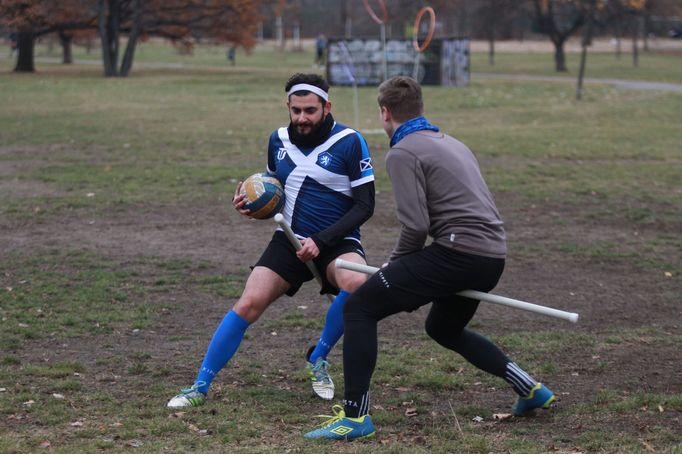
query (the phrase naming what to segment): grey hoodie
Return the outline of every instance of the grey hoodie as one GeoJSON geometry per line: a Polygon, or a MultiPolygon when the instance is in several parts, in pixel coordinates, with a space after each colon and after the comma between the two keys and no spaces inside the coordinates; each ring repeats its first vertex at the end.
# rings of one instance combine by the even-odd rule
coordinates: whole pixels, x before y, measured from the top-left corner
{"type": "Polygon", "coordinates": [[[423,249],[429,234],[435,243],[458,251],[487,257],[502,258],[506,257],[506,241],[504,228],[492,196],[481,174],[478,163],[472,152],[461,142],[440,132],[418,131],[406,136],[390,149],[386,157],[386,167],[392,182],[398,219],[402,226],[399,238],[389,260],[423,249]]]}

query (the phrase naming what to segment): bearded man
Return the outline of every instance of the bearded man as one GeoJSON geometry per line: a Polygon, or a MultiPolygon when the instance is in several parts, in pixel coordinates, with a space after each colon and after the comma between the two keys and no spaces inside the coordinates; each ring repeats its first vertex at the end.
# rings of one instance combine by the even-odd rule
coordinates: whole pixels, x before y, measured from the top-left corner
{"type": "MultiPolygon", "coordinates": [[[[353,291],[366,281],[366,275],[334,267],[337,257],[365,265],[365,255],[360,239],[360,227],[374,212],[374,175],[368,146],[359,132],[335,122],[332,116],[327,83],[321,76],[314,74],[294,74],[285,85],[290,124],[271,133],[268,149],[267,173],[277,178],[284,188],[286,202],[282,214],[303,246],[297,252],[282,230],[278,229],[250,273],[241,296],[216,329],[194,383],[168,402],[169,409],[203,405],[214,376],[224,367],[236,352],[247,328],[259,318],[269,306],[282,295],[293,296],[304,282],[314,278],[306,263],[312,260],[319,271],[323,282],[321,293],[337,294],[328,311],[320,340],[307,351],[307,365],[314,393],[322,399],[331,400],[334,395],[334,384],[328,372],[327,355],[343,334],[343,312],[346,300],[353,291]]],[[[244,196],[239,194],[239,181],[233,200],[234,209],[247,218],[251,212],[245,208],[244,196]]]]}

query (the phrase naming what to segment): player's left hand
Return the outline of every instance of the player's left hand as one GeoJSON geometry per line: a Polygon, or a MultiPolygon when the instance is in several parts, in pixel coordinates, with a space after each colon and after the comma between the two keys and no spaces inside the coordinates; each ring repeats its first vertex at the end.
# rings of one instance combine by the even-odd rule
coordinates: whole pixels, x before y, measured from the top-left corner
{"type": "Polygon", "coordinates": [[[296,252],[298,257],[301,261],[306,262],[315,258],[319,255],[320,251],[313,239],[309,238],[306,238],[301,241],[302,248],[296,252]]]}

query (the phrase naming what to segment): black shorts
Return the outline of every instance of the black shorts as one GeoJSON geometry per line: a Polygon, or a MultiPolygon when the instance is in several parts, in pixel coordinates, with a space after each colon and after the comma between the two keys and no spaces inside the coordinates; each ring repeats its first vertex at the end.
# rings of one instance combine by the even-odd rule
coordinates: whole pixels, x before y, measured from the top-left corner
{"type": "MultiPolygon", "coordinates": [[[[313,276],[306,264],[296,256],[296,250],[282,231],[276,231],[267,247],[255,265],[269,268],[280,276],[291,285],[290,289],[285,293],[289,296],[293,296],[299,289],[303,283],[312,280],[313,276]]],[[[326,269],[328,264],[343,254],[354,252],[365,258],[365,253],[360,242],[353,240],[343,240],[334,246],[324,250],[313,261],[323,281],[323,287],[319,293],[324,294],[336,294],[340,291],[326,279],[326,269]]]]}

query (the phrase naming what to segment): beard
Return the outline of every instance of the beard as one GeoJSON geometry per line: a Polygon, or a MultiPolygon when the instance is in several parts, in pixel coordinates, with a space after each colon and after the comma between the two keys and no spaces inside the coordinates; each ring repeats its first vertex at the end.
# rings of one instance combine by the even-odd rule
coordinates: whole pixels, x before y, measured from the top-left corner
{"type": "Polygon", "coordinates": [[[290,119],[292,125],[299,136],[311,136],[318,132],[321,128],[325,121],[326,117],[327,116],[323,116],[318,122],[314,122],[308,121],[299,123],[295,123],[290,119]]]}
{"type": "Polygon", "coordinates": [[[319,121],[315,123],[311,122],[297,123],[290,122],[288,129],[289,133],[289,138],[294,145],[306,148],[311,148],[319,145],[327,140],[334,124],[334,120],[330,112],[319,121]]]}

